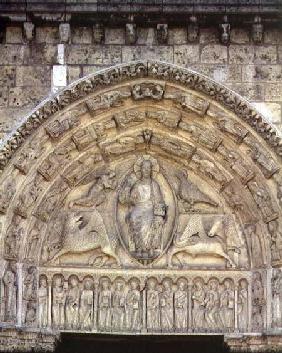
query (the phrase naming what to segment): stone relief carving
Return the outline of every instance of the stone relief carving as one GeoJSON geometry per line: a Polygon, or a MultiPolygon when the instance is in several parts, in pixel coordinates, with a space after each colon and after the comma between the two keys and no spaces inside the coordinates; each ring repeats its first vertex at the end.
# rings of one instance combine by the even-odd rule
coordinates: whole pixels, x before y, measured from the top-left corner
{"type": "Polygon", "coordinates": [[[63,119],[65,120],[55,120],[48,124],[45,129],[47,133],[51,138],[52,139],[56,140],[60,138],[67,132],[80,124],[80,120],[78,116],[70,116],[65,118],[63,119]]]}
{"type": "Polygon", "coordinates": [[[112,190],[116,187],[115,175],[114,171],[99,170],[94,175],[94,180],[85,194],[78,198],[73,199],[69,201],[68,208],[65,212],[64,219],[63,225],[59,231],[59,251],[52,252],[52,244],[48,251],[47,260],[53,262],[67,254],[76,253],[82,253],[100,248],[102,252],[101,256],[89,258],[89,263],[99,266],[103,265],[108,261],[109,257],[116,259],[115,250],[109,240],[109,236],[106,229],[104,221],[98,209],[99,206],[105,202],[106,198],[106,190],[112,190]]]}
{"type": "Polygon", "coordinates": [[[179,266],[184,267],[192,264],[190,260],[183,258],[184,253],[193,259],[198,257],[202,258],[206,256],[212,257],[214,256],[226,260],[227,266],[234,267],[239,267],[238,255],[240,256],[242,244],[238,243],[229,244],[229,238],[234,237],[237,232],[232,219],[228,217],[220,215],[213,216],[207,215],[190,215],[192,214],[180,217],[179,227],[174,237],[173,242],[167,253],[168,262],[168,266],[179,266]]]}
{"type": "Polygon", "coordinates": [[[15,168],[17,168],[22,174],[26,175],[28,172],[30,167],[39,157],[43,152],[45,148],[41,145],[42,143],[42,139],[44,143],[44,138],[42,137],[43,138],[39,141],[33,141],[26,146],[22,151],[20,151],[19,155],[16,160],[14,164],[15,168]]]}
{"type": "MultiPolygon", "coordinates": [[[[233,278],[216,278],[188,277],[182,276],[171,278],[167,276],[160,278],[152,276],[141,280],[136,277],[106,276],[102,275],[94,280],[92,276],[88,275],[81,278],[72,274],[66,278],[61,275],[55,274],[52,281],[52,327],[65,330],[109,332],[126,332],[171,333],[176,332],[180,333],[195,332],[232,332],[236,328],[244,332],[248,332],[249,311],[248,296],[248,281],[243,278],[237,281],[238,289],[235,289],[233,278]],[[235,321],[235,313],[239,317],[235,321]]],[[[48,284],[46,275],[41,274],[38,292],[38,307],[40,327],[49,327],[48,316],[48,284]]]]}
{"type": "Polygon", "coordinates": [[[147,98],[150,98],[156,100],[161,100],[163,97],[165,90],[165,85],[163,84],[158,84],[149,82],[145,82],[143,83],[134,85],[132,88],[132,96],[134,100],[139,100],[147,98]]]}
{"type": "Polygon", "coordinates": [[[18,255],[19,250],[20,242],[23,238],[25,232],[24,228],[23,219],[20,215],[14,214],[13,215],[11,221],[11,223],[8,227],[4,245],[4,252],[6,257],[12,259],[16,259],[18,255]]]}
{"type": "Polygon", "coordinates": [[[230,135],[237,143],[241,143],[247,135],[248,134],[248,130],[241,124],[236,122],[229,119],[220,118],[219,120],[215,122],[215,126],[219,128],[219,130],[230,135]]]}
{"type": "Polygon", "coordinates": [[[48,281],[46,276],[45,275],[41,275],[39,279],[39,286],[37,294],[38,298],[38,324],[39,328],[47,328],[48,322],[48,299],[49,301],[48,292],[48,281]]]}
{"type": "Polygon", "coordinates": [[[196,207],[200,204],[205,204],[212,207],[217,207],[218,203],[210,198],[208,195],[204,193],[194,184],[189,180],[187,175],[188,173],[184,170],[179,170],[175,175],[177,180],[176,193],[178,200],[179,213],[193,212],[197,211],[196,207]]]}
{"type": "Polygon", "coordinates": [[[37,311],[37,285],[36,268],[32,266],[31,266],[26,269],[23,281],[23,293],[22,298],[23,296],[22,307],[22,322],[26,325],[30,326],[35,324],[37,311]]]}
{"type": "Polygon", "coordinates": [[[205,100],[201,98],[191,94],[186,93],[185,95],[182,94],[178,92],[174,92],[176,93],[168,93],[164,95],[164,98],[173,100],[177,106],[185,110],[194,112],[202,116],[206,113],[209,106],[209,103],[205,100]]]}
{"type": "Polygon", "coordinates": [[[38,173],[37,172],[32,181],[29,182],[25,187],[18,199],[18,202],[15,208],[15,212],[19,215],[24,218],[27,218],[30,213],[31,209],[34,205],[37,200],[38,200],[39,194],[43,191],[44,183],[44,179],[41,174],[38,173]]]}
{"type": "Polygon", "coordinates": [[[131,96],[131,93],[126,90],[122,90],[124,91],[113,91],[99,95],[86,101],[86,104],[91,114],[95,114],[101,111],[108,109],[108,108],[119,107],[123,104],[124,99],[125,99],[131,96]]]}
{"type": "Polygon", "coordinates": [[[248,183],[248,187],[262,215],[265,222],[269,222],[277,218],[278,216],[277,210],[275,208],[272,202],[271,197],[269,193],[265,187],[255,180],[256,181],[251,181],[248,183]]]}
{"type": "MultiPolygon", "coordinates": [[[[266,295],[261,267],[279,265],[280,220],[273,195],[273,181],[278,172],[279,163],[263,144],[250,144],[248,124],[252,112],[247,106],[227,97],[225,89],[206,84],[199,76],[175,68],[167,70],[165,64],[154,67],[149,64],[150,75],[159,78],[166,74],[177,84],[185,84],[203,93],[213,89],[216,99],[234,111],[245,121],[244,126],[231,118],[218,119],[216,125],[222,133],[214,130],[206,131],[201,126],[211,126],[210,116],[206,114],[210,101],[202,96],[179,90],[174,94],[170,85],[152,81],[143,81],[100,94],[93,99],[88,98],[88,107],[95,120],[85,114],[85,127],[62,122],[60,116],[53,123],[47,122],[47,134],[53,139],[47,143],[54,149],[38,167],[37,146],[33,155],[32,144],[24,146],[21,162],[12,160],[10,166],[22,185],[22,190],[16,194],[16,183],[9,189],[6,184],[1,184],[1,223],[6,237],[3,242],[5,259],[24,261],[22,271],[10,265],[2,273],[3,290],[1,311],[4,324],[19,322],[23,325],[45,329],[108,332],[153,332],[162,333],[260,331],[266,326],[266,295]],[[37,291],[37,270],[32,270],[39,260],[41,265],[37,291]],[[207,277],[214,270],[222,272],[213,278],[207,277]],[[246,148],[251,148],[250,158],[244,159],[246,148]],[[271,260],[267,252],[268,240],[271,244],[271,260]],[[189,273],[193,269],[200,272],[192,278],[189,273]],[[257,271],[250,282],[251,270],[257,271]],[[130,108],[133,99],[136,108],[130,108]],[[166,271],[159,276],[160,268],[166,271]],[[115,108],[108,114],[107,108],[115,108]]],[[[75,99],[73,91],[67,90],[60,100],[51,102],[33,116],[41,122],[74,100],[95,92],[94,86],[106,87],[114,82],[120,84],[125,77],[139,77],[145,74],[142,65],[107,72],[82,84],[75,99]]],[[[278,308],[279,279],[273,276],[273,327],[278,325],[280,318],[278,308]]],[[[13,152],[25,139],[19,134],[0,161],[1,167],[10,159],[13,152]]],[[[276,151],[277,140],[264,137],[276,151]]],[[[267,126],[259,123],[254,128],[266,131],[267,126]]],[[[31,134],[32,128],[25,126],[21,133],[31,134]]],[[[261,118],[257,114],[252,121],[261,118]]]]}
{"type": "Polygon", "coordinates": [[[273,328],[277,328],[282,327],[282,273],[281,269],[275,269],[273,270],[272,283],[272,300],[273,298],[272,305],[272,326],[273,328]]]}
{"type": "Polygon", "coordinates": [[[128,229],[128,238],[126,242],[131,255],[140,261],[154,259],[163,251],[162,236],[164,225],[166,221],[166,212],[167,206],[159,183],[156,178],[159,171],[159,166],[157,160],[148,155],[144,155],[136,161],[133,168],[135,172],[129,176],[122,187],[119,196],[119,203],[127,207],[125,218],[128,229]]]}
{"type": "Polygon", "coordinates": [[[225,161],[227,161],[231,169],[238,175],[241,180],[242,183],[245,184],[249,181],[254,178],[255,174],[255,173],[250,165],[243,161],[242,157],[237,153],[233,150],[228,149],[223,145],[222,145],[218,147],[218,153],[222,156],[225,161]]]}
{"type": "Polygon", "coordinates": [[[179,124],[179,128],[191,134],[192,139],[207,148],[213,151],[217,150],[222,141],[222,139],[216,132],[211,129],[207,129],[198,124],[192,124],[185,121],[181,121],[179,124]]]}
{"type": "Polygon", "coordinates": [[[14,179],[12,177],[11,180],[8,181],[2,186],[0,196],[0,213],[1,213],[5,214],[9,206],[12,199],[16,192],[16,183],[14,179]]]}
{"type": "Polygon", "coordinates": [[[1,308],[2,310],[2,320],[9,323],[16,322],[17,306],[18,287],[17,284],[17,266],[15,261],[11,261],[7,263],[7,264],[2,280],[3,285],[2,302],[1,308]]]}
{"type": "Polygon", "coordinates": [[[252,320],[253,328],[254,332],[258,332],[262,330],[264,328],[265,314],[265,299],[264,288],[261,275],[258,271],[253,274],[252,287],[252,320]]]}

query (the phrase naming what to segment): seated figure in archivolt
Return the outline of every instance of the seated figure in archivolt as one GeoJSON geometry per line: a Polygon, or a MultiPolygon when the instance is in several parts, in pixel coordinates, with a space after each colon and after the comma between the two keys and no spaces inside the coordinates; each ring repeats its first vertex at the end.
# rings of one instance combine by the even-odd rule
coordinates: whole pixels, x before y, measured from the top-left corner
{"type": "Polygon", "coordinates": [[[165,223],[166,211],[166,207],[161,189],[156,177],[159,170],[159,166],[156,159],[148,155],[144,155],[137,160],[134,165],[134,173],[131,174],[123,185],[122,189],[119,195],[119,202],[128,206],[128,211],[126,217],[126,222],[128,226],[129,236],[129,251],[135,253],[138,258],[152,258],[162,250],[162,243],[161,234],[165,223]]]}

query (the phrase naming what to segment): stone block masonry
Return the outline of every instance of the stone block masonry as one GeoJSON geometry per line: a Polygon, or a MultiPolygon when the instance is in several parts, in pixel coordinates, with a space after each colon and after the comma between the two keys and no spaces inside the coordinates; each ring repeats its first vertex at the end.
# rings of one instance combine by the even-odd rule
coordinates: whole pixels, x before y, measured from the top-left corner
{"type": "Polygon", "coordinates": [[[17,23],[6,26],[3,33],[3,39],[0,45],[0,139],[9,133],[23,115],[32,109],[45,97],[77,79],[92,72],[117,64],[137,60],[153,59],[176,64],[180,66],[193,69],[231,88],[253,103],[278,129],[282,129],[281,111],[282,97],[282,29],[276,26],[265,27],[262,42],[257,44],[253,41],[251,27],[231,26],[230,41],[227,46],[221,43],[218,28],[214,26],[201,26],[192,43],[186,26],[180,25],[169,25],[167,37],[160,45],[157,34],[157,26],[145,27],[137,25],[136,30],[136,40],[134,44],[127,44],[125,26],[114,27],[108,26],[102,29],[103,33],[100,43],[93,26],[86,23],[78,24],[60,28],[60,24],[30,26],[31,30],[29,39],[22,26],[17,23]]]}

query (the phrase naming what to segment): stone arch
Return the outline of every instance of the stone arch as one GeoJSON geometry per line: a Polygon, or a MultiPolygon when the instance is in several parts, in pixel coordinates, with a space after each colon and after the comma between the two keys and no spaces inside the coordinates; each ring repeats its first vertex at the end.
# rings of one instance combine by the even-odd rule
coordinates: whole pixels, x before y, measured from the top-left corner
{"type": "MultiPolygon", "coordinates": [[[[61,265],[67,271],[83,267],[82,273],[78,273],[79,281],[92,271],[93,267],[112,280],[123,273],[123,267],[135,270],[129,276],[141,275],[140,282],[145,283],[144,274],[147,269],[172,271],[192,269],[204,271],[205,281],[209,281],[209,270],[218,271],[219,283],[230,276],[223,271],[231,271],[231,280],[238,283],[244,278],[248,284],[253,270],[260,271],[280,265],[282,261],[281,204],[281,141],[275,129],[243,99],[235,93],[197,73],[168,64],[148,61],[113,67],[82,79],[43,103],[26,118],[15,132],[4,141],[0,150],[1,220],[1,254],[4,273],[6,264],[16,261],[21,272],[31,267],[48,276],[49,281],[61,265]],[[158,244],[153,255],[143,249],[144,254],[138,254],[138,245],[130,237],[139,225],[133,222],[127,225],[133,206],[125,201],[130,181],[135,186],[145,162],[150,166],[151,198],[160,200],[154,205],[153,216],[158,220],[154,225],[154,233],[162,244],[158,244]],[[193,246],[201,241],[201,235],[208,238],[195,251],[193,246]],[[76,239],[75,235],[82,229],[87,229],[83,237],[76,239]]],[[[268,308],[262,320],[264,327],[270,323],[268,308]]],[[[144,249],[153,239],[149,231],[148,242],[140,240],[144,249]]],[[[138,209],[138,217],[149,217],[151,213],[143,213],[138,209]]],[[[26,324],[26,318],[20,317],[20,324],[26,324]]],[[[267,280],[263,271],[259,280],[267,280]]],[[[24,297],[24,284],[20,298],[24,297]]],[[[52,313],[48,320],[52,321],[52,313]]]]}

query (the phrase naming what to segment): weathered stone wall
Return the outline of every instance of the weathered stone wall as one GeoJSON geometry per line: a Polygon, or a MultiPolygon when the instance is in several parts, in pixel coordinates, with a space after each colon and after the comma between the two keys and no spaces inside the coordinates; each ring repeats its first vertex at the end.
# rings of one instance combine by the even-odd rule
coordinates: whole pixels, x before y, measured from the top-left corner
{"type": "Polygon", "coordinates": [[[158,44],[155,28],[137,28],[137,40],[135,45],[125,45],[125,28],[105,28],[105,39],[103,44],[94,44],[93,26],[83,27],[71,26],[71,32],[68,44],[60,44],[59,26],[36,26],[34,36],[31,41],[27,41],[23,34],[22,26],[10,25],[5,28],[3,41],[0,45],[0,81],[1,85],[0,102],[0,137],[3,138],[18,123],[21,118],[40,102],[44,98],[60,87],[94,71],[116,64],[141,59],[154,59],[168,62],[194,69],[231,88],[255,104],[257,108],[269,118],[277,127],[282,128],[281,114],[282,92],[282,29],[265,27],[263,42],[259,44],[254,44],[251,38],[250,28],[232,28],[230,45],[220,44],[217,26],[207,28],[200,28],[200,33],[196,42],[190,44],[187,39],[187,27],[174,28],[169,27],[167,44],[163,45],[158,44]]]}

